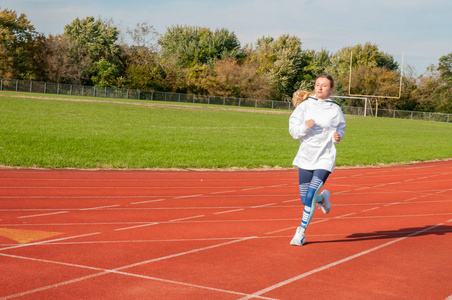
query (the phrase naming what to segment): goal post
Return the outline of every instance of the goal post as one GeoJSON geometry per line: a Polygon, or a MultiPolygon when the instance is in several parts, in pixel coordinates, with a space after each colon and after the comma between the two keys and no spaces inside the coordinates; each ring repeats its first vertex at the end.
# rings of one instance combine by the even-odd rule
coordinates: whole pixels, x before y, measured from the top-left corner
{"type": "Polygon", "coordinates": [[[368,98],[364,97],[348,96],[342,96],[336,95],[338,96],[330,96],[334,101],[341,105],[344,114],[352,115],[367,116],[369,115],[373,116],[373,112],[372,107],[368,98]]]}
{"type": "Polygon", "coordinates": [[[403,73],[403,69],[404,53],[402,53],[402,61],[400,70],[399,89],[399,95],[397,96],[393,96],[373,95],[369,95],[351,94],[352,71],[352,66],[353,58],[352,60],[353,55],[353,51],[351,51],[350,56],[350,63],[349,80],[348,95],[351,96],[358,97],[375,98],[396,99],[400,99],[401,95],[402,85],[403,73]]]}

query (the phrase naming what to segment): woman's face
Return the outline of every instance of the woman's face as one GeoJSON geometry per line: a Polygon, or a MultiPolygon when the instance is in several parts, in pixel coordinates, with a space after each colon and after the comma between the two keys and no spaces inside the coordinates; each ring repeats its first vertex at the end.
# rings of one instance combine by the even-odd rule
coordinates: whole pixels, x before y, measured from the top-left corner
{"type": "Polygon", "coordinates": [[[324,100],[328,99],[334,88],[332,86],[331,88],[331,83],[329,79],[320,77],[322,78],[318,78],[315,83],[315,93],[317,98],[323,100],[324,100]]]}

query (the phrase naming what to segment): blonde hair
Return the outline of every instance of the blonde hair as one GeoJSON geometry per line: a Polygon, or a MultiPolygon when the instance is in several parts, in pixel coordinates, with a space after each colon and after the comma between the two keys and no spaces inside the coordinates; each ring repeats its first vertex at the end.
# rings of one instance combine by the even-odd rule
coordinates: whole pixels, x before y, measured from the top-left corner
{"type": "Polygon", "coordinates": [[[301,103],[311,96],[314,96],[315,94],[314,92],[310,92],[303,90],[297,90],[293,95],[292,102],[295,107],[296,107],[301,103]]]}

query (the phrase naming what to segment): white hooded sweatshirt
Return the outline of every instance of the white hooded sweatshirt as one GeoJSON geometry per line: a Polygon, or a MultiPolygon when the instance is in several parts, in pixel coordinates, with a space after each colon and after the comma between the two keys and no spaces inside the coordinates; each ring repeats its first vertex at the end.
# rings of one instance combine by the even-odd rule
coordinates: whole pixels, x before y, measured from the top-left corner
{"type": "Polygon", "coordinates": [[[330,100],[318,100],[310,96],[306,101],[302,102],[294,111],[290,117],[289,122],[289,132],[294,139],[299,139],[300,145],[298,152],[293,162],[293,165],[303,169],[310,170],[323,169],[332,172],[335,166],[336,152],[334,137],[334,132],[338,132],[343,138],[345,131],[346,124],[341,107],[330,100]],[[313,127],[309,128],[305,125],[305,121],[313,119],[315,123],[313,127]]]}

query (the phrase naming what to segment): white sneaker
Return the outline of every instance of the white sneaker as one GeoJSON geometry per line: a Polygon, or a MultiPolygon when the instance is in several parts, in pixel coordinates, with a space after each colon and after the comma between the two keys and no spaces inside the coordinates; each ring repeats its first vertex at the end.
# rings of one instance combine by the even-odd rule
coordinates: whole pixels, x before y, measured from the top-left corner
{"type": "Polygon", "coordinates": [[[324,200],[324,202],[321,206],[321,204],[318,204],[319,208],[326,214],[327,214],[330,212],[331,208],[331,202],[329,201],[330,193],[328,190],[323,190],[320,196],[322,196],[324,200]]]}
{"type": "Polygon", "coordinates": [[[305,229],[300,226],[298,226],[295,234],[293,238],[290,243],[290,245],[301,246],[305,243],[305,229]]]}

